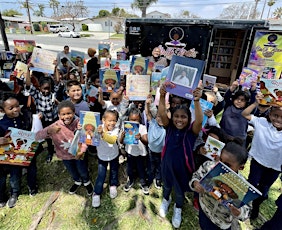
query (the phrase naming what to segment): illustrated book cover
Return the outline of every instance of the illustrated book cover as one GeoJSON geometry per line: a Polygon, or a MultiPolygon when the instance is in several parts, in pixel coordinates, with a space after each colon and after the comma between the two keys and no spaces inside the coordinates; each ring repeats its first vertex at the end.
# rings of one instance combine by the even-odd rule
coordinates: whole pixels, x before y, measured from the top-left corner
{"type": "Polygon", "coordinates": [[[265,79],[261,78],[260,81],[260,91],[264,96],[264,97],[260,102],[260,104],[266,105],[277,106],[282,106],[282,79],[265,79]]]}
{"type": "Polygon", "coordinates": [[[255,70],[250,68],[245,67],[243,68],[238,80],[239,81],[239,85],[241,85],[243,90],[252,88],[251,87],[251,83],[254,81],[257,82],[258,75],[258,71],[255,70]]]}
{"type": "Polygon", "coordinates": [[[99,71],[100,83],[103,90],[103,92],[111,92],[115,91],[119,88],[120,84],[120,70],[114,69],[99,69],[99,71]]]}
{"type": "Polygon", "coordinates": [[[210,75],[206,74],[204,74],[203,77],[203,85],[204,89],[212,90],[216,83],[217,77],[215,76],[210,75]]]}
{"type": "Polygon", "coordinates": [[[29,53],[33,52],[33,50],[36,45],[35,41],[33,40],[13,40],[14,44],[14,48],[16,49],[21,53],[29,53]]]}
{"type": "Polygon", "coordinates": [[[228,204],[232,204],[236,207],[239,208],[262,195],[260,191],[258,190],[246,180],[243,176],[238,174],[231,169],[223,163],[219,161],[214,168],[213,168],[201,179],[200,183],[205,189],[209,194],[211,196],[219,202],[228,208],[228,204]]]}
{"type": "Polygon", "coordinates": [[[201,60],[190,58],[173,55],[169,68],[168,75],[166,81],[167,88],[166,86],[167,91],[175,95],[192,100],[193,98],[193,90],[197,87],[202,75],[204,67],[205,62],[201,60]]]}
{"type": "Polygon", "coordinates": [[[149,61],[147,58],[143,57],[139,57],[133,56],[132,59],[132,65],[131,72],[132,74],[141,75],[146,75],[147,73],[149,61]]]}
{"type": "MultiPolygon", "coordinates": [[[[208,101],[201,98],[200,99],[200,104],[202,109],[203,115],[203,119],[202,126],[203,128],[206,124],[208,120],[207,114],[206,116],[204,113],[206,110],[211,110],[213,108],[213,104],[210,102],[208,102],[208,101]]],[[[192,117],[192,120],[195,120],[195,105],[193,100],[192,100],[190,105],[190,109],[192,117]]]]}
{"type": "Polygon", "coordinates": [[[128,60],[123,60],[111,59],[111,69],[120,70],[120,75],[126,75],[130,74],[130,61],[128,60]]]}
{"type": "Polygon", "coordinates": [[[138,144],[138,140],[134,137],[139,133],[139,124],[138,122],[128,121],[124,121],[124,132],[125,130],[124,144],[138,144]]]}
{"type": "Polygon", "coordinates": [[[17,61],[16,65],[14,69],[14,75],[18,78],[22,80],[26,78],[26,73],[27,75],[28,68],[26,64],[20,61],[17,61]]]}
{"type": "Polygon", "coordinates": [[[138,101],[145,101],[150,91],[150,75],[127,75],[126,78],[126,94],[129,98],[129,100],[138,101]]]}
{"type": "Polygon", "coordinates": [[[219,157],[221,153],[221,151],[225,145],[226,144],[216,139],[209,135],[204,146],[206,152],[205,156],[212,160],[217,160],[219,157]]]}
{"type": "Polygon", "coordinates": [[[11,131],[9,137],[7,138],[10,138],[10,142],[6,144],[0,145],[0,164],[18,165],[21,166],[29,166],[35,154],[35,152],[38,146],[38,142],[35,142],[35,133],[33,132],[28,131],[10,127],[8,130],[11,131]]]}

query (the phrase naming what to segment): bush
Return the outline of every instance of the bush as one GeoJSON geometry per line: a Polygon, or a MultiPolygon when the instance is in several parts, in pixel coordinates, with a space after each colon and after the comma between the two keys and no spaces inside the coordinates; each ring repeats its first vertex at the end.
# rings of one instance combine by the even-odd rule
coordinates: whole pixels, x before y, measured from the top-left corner
{"type": "Polygon", "coordinates": [[[38,23],[34,23],[33,25],[34,31],[40,31],[40,27],[38,23]]]}
{"type": "Polygon", "coordinates": [[[88,26],[86,24],[82,24],[82,31],[88,31],[88,26]]]}

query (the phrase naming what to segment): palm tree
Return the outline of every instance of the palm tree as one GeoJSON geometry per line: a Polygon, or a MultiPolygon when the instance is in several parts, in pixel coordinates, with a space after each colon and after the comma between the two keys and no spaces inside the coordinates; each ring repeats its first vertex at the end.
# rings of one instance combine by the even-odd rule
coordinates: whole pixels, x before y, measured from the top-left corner
{"type": "Polygon", "coordinates": [[[34,15],[41,17],[44,17],[44,11],[45,7],[44,4],[38,4],[38,10],[34,11],[34,15]]]}
{"type": "Polygon", "coordinates": [[[49,5],[53,10],[53,12],[54,16],[58,16],[58,8],[60,4],[60,2],[56,0],[49,0],[49,5]]]}
{"type": "Polygon", "coordinates": [[[133,0],[135,1],[131,4],[131,8],[133,9],[137,9],[141,10],[142,14],[142,18],[144,17],[145,19],[146,15],[146,12],[147,8],[158,1],[159,0],[133,0]]]}
{"type": "Polygon", "coordinates": [[[30,10],[33,10],[33,8],[31,4],[30,4],[28,0],[22,2],[18,2],[21,4],[20,8],[25,8],[27,11],[27,15],[29,20],[30,26],[30,31],[32,35],[33,33],[33,27],[30,14],[30,10]]]}
{"type": "Polygon", "coordinates": [[[275,3],[277,1],[273,0],[269,0],[267,4],[268,4],[269,8],[268,15],[267,14],[267,19],[268,19],[270,14],[271,8],[275,3]]]}
{"type": "Polygon", "coordinates": [[[273,14],[277,19],[281,19],[282,13],[282,7],[279,7],[275,9],[273,13],[273,14]]]}

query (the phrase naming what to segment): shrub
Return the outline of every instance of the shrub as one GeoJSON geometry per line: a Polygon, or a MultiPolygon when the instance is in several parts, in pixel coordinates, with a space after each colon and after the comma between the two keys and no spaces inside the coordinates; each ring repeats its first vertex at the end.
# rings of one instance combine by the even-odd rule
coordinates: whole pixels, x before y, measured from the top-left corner
{"type": "Polygon", "coordinates": [[[35,31],[40,31],[40,27],[38,23],[33,23],[34,32],[35,31]]]}
{"type": "Polygon", "coordinates": [[[88,26],[86,24],[82,24],[82,31],[88,31],[88,26]]]}

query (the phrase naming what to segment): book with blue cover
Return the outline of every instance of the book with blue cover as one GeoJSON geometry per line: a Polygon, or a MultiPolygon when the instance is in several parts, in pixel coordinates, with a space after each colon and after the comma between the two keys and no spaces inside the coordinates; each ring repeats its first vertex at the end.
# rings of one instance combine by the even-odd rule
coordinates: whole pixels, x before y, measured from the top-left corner
{"type": "MultiPolygon", "coordinates": [[[[203,128],[206,124],[208,120],[207,114],[206,116],[204,113],[206,110],[211,110],[213,108],[213,104],[210,102],[208,102],[208,101],[201,98],[200,99],[200,104],[202,109],[203,115],[203,119],[202,126],[203,128]]],[[[190,107],[192,118],[192,120],[195,120],[195,106],[194,101],[191,101],[190,107]]]]}
{"type": "Polygon", "coordinates": [[[138,144],[138,140],[134,137],[139,133],[139,124],[138,122],[128,121],[124,121],[124,132],[125,130],[124,144],[138,144]]]}

